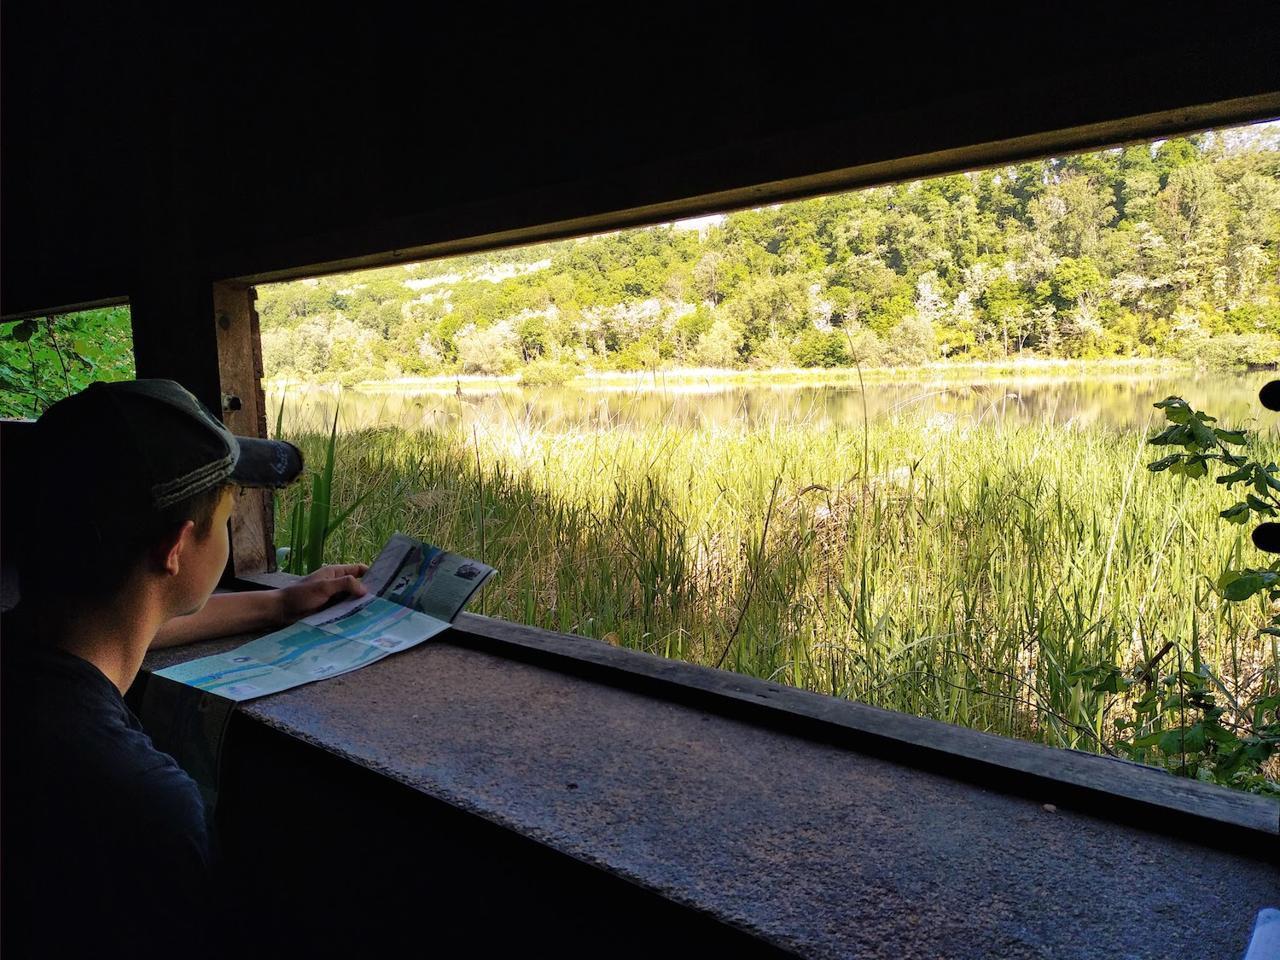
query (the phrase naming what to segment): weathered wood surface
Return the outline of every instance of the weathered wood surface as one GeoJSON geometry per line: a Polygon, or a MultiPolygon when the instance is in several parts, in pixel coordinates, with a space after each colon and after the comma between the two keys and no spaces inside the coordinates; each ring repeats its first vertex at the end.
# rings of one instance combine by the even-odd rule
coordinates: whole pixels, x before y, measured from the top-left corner
{"type": "Polygon", "coordinates": [[[1204,842],[1232,845],[1275,844],[1280,836],[1280,805],[1274,800],[1174,776],[1145,765],[1003,737],[648,654],[615,648],[604,643],[467,613],[458,617],[452,641],[568,670],[688,702],[717,702],[731,713],[818,739],[828,740],[875,755],[1121,821],[1179,832],[1201,829],[1204,842]]]}
{"type": "MultiPolygon", "coordinates": [[[[255,293],[252,287],[230,283],[216,283],[213,288],[214,320],[217,332],[219,376],[223,401],[221,412],[223,421],[234,434],[251,437],[267,437],[262,361],[258,317],[254,307],[255,293]]],[[[235,574],[261,573],[274,569],[273,493],[264,489],[247,489],[241,493],[231,520],[232,563],[235,574]]]]}

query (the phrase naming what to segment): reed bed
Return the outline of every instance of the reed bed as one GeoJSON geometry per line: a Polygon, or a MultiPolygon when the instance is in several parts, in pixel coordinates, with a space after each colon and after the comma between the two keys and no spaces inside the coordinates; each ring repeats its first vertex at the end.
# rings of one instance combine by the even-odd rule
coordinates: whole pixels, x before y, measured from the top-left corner
{"type": "MultiPolygon", "coordinates": [[[[1172,640],[1175,657],[1197,648],[1237,698],[1275,679],[1280,660],[1274,638],[1259,638],[1265,606],[1224,603],[1208,582],[1225,566],[1259,562],[1246,532],[1218,521],[1227,497],[1219,487],[1150,475],[1144,434],[1101,426],[1017,426],[920,415],[849,428],[814,422],[682,429],[654,422],[545,429],[511,418],[508,422],[430,431],[367,430],[338,434],[332,510],[355,509],[324,545],[325,560],[369,559],[396,529],[483,560],[501,571],[472,608],[484,613],[966,726],[1062,746],[1103,751],[1127,707],[1123,697],[1096,691],[1072,672],[1101,662],[1131,668],[1172,640]]],[[[326,430],[285,429],[317,465],[325,461],[326,430]]],[[[278,497],[277,529],[283,529],[305,484],[278,497]]]]}

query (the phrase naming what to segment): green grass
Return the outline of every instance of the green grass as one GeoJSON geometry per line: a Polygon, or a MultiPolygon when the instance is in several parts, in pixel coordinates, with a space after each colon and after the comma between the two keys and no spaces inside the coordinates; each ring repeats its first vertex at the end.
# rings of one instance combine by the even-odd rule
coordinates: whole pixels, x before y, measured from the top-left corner
{"type": "MultiPolygon", "coordinates": [[[[1104,661],[1130,668],[1172,641],[1179,652],[1197,645],[1237,699],[1276,679],[1277,646],[1257,637],[1265,607],[1224,603],[1207,582],[1234,557],[1259,562],[1246,534],[1216,517],[1228,499],[1219,487],[1150,475],[1143,465],[1155,457],[1140,434],[1095,426],[1018,426],[918,419],[871,425],[869,432],[812,425],[684,430],[653,423],[545,431],[517,420],[473,433],[374,431],[339,433],[330,495],[335,515],[355,506],[325,543],[325,560],[369,560],[396,529],[480,559],[500,570],[472,609],[494,615],[932,718],[1055,745],[1100,751],[1112,738],[1127,701],[1069,679],[1074,669],[1104,661]]],[[[313,464],[325,464],[329,434],[294,434],[313,464]]],[[[278,497],[277,530],[285,530],[306,483],[278,497]]]]}

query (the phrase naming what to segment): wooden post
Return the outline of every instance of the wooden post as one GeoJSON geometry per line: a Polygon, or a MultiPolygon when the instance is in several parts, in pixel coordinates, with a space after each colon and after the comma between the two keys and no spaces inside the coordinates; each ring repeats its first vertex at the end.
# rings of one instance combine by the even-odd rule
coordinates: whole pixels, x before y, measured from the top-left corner
{"type": "MultiPolygon", "coordinates": [[[[266,438],[267,428],[259,323],[254,303],[256,295],[253,287],[235,282],[218,282],[213,285],[213,297],[223,422],[236,435],[266,438]]],[[[236,576],[268,572],[275,569],[273,509],[273,494],[271,490],[252,489],[244,491],[231,518],[231,563],[236,576]]]]}

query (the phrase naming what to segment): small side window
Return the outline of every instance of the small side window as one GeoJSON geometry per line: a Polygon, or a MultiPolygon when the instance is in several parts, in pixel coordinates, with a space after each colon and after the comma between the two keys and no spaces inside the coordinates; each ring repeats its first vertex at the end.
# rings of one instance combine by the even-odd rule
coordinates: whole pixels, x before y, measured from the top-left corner
{"type": "Polygon", "coordinates": [[[79,391],[94,382],[133,379],[136,373],[130,311],[127,304],[102,308],[26,318],[0,324],[0,417],[35,419],[54,402],[79,391]]]}

